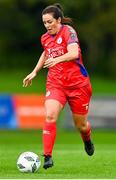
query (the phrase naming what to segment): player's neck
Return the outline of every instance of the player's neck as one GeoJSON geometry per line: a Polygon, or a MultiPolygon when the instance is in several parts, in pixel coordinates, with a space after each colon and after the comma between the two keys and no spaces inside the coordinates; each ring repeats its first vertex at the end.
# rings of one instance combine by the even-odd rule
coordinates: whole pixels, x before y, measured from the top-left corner
{"type": "Polygon", "coordinates": [[[60,32],[63,27],[63,24],[59,24],[58,29],[57,27],[57,32],[56,33],[51,36],[54,37],[60,32]]]}
{"type": "Polygon", "coordinates": [[[61,29],[62,29],[63,25],[61,24],[59,24],[56,34],[58,34],[61,29]]]}

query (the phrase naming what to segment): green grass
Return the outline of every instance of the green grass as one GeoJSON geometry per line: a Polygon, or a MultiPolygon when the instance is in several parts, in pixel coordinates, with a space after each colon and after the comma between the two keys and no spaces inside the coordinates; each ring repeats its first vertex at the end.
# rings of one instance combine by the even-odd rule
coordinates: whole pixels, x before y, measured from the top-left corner
{"type": "MultiPolygon", "coordinates": [[[[28,131],[20,130],[9,131],[5,130],[1,130],[0,133],[0,178],[15,179],[19,178],[28,179],[53,179],[57,178],[68,179],[75,178],[94,179],[98,178],[105,179],[111,179],[116,178],[116,145],[115,141],[116,137],[116,131],[93,131],[92,135],[95,145],[95,152],[94,156],[90,157],[86,155],[85,151],[83,149],[83,144],[81,140],[78,132],[74,131],[58,131],[57,136],[56,142],[53,155],[54,163],[54,167],[47,170],[43,170],[42,165],[37,173],[22,173],[18,171],[16,165],[16,161],[20,153],[26,151],[32,151],[39,154],[42,154],[42,148],[41,135],[42,135],[41,131],[33,130],[28,131]]],[[[40,157],[43,165],[43,158],[41,155],[40,157]]]]}
{"type": "MultiPolygon", "coordinates": [[[[37,94],[45,93],[45,88],[46,78],[47,72],[46,74],[45,70],[40,71],[40,72],[37,76],[33,81],[33,82],[32,86],[25,88],[22,86],[22,82],[24,77],[32,71],[30,70],[20,70],[16,69],[18,70],[8,71],[1,71],[0,74],[1,80],[0,87],[0,93],[14,94],[15,93],[39,93],[37,94]]],[[[91,76],[91,80],[93,91],[93,95],[116,95],[116,85],[115,80],[112,80],[107,78],[99,77],[95,77],[91,76]]]]}
{"type": "Polygon", "coordinates": [[[97,77],[93,76],[95,77],[91,77],[91,81],[93,92],[93,94],[98,95],[106,95],[104,96],[111,95],[116,95],[116,85],[115,80],[111,79],[106,78],[108,77],[105,78],[101,77],[97,77]]]}
{"type": "Polygon", "coordinates": [[[26,87],[28,88],[23,87],[23,79],[32,71],[26,70],[17,70],[13,71],[10,71],[12,72],[6,71],[2,71],[0,72],[1,80],[0,89],[0,93],[12,94],[19,93],[25,93],[23,94],[32,93],[36,93],[40,94],[45,92],[46,73],[46,72],[41,71],[36,77],[33,81],[32,84],[32,86],[26,87]]]}

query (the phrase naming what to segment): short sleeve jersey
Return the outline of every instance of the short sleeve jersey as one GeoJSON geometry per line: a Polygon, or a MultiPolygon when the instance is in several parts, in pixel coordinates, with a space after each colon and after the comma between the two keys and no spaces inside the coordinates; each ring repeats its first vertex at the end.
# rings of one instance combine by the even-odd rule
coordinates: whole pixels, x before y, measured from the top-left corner
{"type": "Polygon", "coordinates": [[[47,80],[47,84],[51,84],[58,87],[59,85],[63,86],[67,88],[71,88],[76,85],[76,86],[81,87],[85,85],[89,82],[89,79],[88,74],[83,64],[82,59],[81,51],[80,47],[79,42],[76,31],[70,26],[68,25],[62,25],[62,26],[59,32],[54,36],[50,35],[48,32],[41,36],[41,42],[44,49],[45,53],[48,58],[52,57],[53,58],[61,56],[66,53],[67,53],[67,46],[73,43],[77,43],[78,45],[77,51],[79,52],[79,56],[77,59],[58,63],[54,66],[49,68],[47,80]]]}

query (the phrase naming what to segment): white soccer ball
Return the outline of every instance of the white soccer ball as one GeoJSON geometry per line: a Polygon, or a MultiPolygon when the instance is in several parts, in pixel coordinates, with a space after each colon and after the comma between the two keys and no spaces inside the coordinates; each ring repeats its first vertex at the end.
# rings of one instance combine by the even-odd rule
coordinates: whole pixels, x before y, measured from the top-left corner
{"type": "Polygon", "coordinates": [[[40,159],[38,155],[32,152],[26,152],[22,153],[18,158],[17,163],[17,168],[18,168],[20,172],[32,172],[32,173],[36,172],[39,168],[41,164],[41,163],[40,159]]]}

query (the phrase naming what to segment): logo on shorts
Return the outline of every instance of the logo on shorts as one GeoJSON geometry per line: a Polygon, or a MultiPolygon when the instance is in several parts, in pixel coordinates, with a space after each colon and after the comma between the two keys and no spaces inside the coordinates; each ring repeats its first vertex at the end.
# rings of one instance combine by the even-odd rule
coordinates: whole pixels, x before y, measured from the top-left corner
{"type": "Polygon", "coordinates": [[[86,110],[88,110],[89,106],[87,104],[86,106],[86,110]]]}
{"type": "Polygon", "coordinates": [[[84,104],[81,106],[85,107],[86,110],[88,110],[89,106],[88,104],[84,104]]]}
{"type": "Polygon", "coordinates": [[[48,97],[50,95],[50,91],[47,91],[46,93],[46,97],[48,97]]]}

